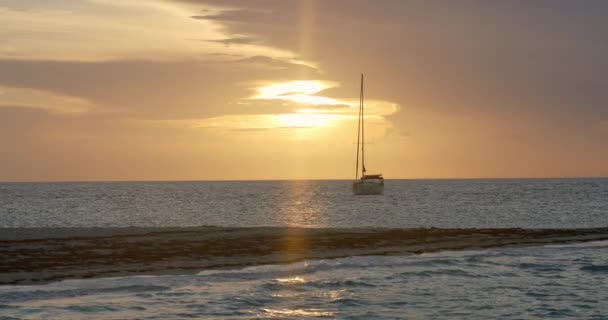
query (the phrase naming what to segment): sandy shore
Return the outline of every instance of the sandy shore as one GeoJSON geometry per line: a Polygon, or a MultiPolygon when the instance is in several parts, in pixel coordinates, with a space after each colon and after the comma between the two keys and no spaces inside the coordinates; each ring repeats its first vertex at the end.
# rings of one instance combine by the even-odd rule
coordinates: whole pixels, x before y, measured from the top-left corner
{"type": "Polygon", "coordinates": [[[192,228],[33,229],[0,229],[0,284],[34,284],[73,278],[107,277],[140,274],[178,274],[193,273],[212,268],[233,268],[259,264],[296,262],[306,259],[333,258],[357,255],[390,255],[413,254],[443,250],[457,250],[519,245],[536,245],[608,239],[608,228],[580,229],[317,229],[268,227],[246,228],[196,227],[192,228]]]}

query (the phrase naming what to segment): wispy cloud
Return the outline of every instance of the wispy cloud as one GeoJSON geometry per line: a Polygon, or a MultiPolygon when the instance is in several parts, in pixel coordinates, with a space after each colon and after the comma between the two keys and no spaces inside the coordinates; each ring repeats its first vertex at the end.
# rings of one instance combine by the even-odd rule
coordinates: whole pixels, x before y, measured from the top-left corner
{"type": "Polygon", "coordinates": [[[0,87],[0,107],[13,107],[34,109],[38,109],[57,114],[80,114],[91,110],[96,107],[88,101],[81,98],[53,93],[48,91],[23,88],[18,88],[0,87]]]}
{"type": "Polygon", "coordinates": [[[204,40],[204,41],[223,44],[227,46],[233,45],[252,44],[259,42],[259,39],[252,37],[233,37],[229,38],[221,39],[208,40],[204,40]]]}
{"type": "MultiPolygon", "coordinates": [[[[44,2],[28,2],[28,6],[17,3],[10,6],[0,7],[0,34],[3,40],[0,46],[0,58],[87,61],[98,61],[128,59],[159,60],[202,59],[210,53],[238,54],[248,56],[262,55],[284,60],[298,60],[297,55],[290,51],[257,44],[253,37],[238,37],[225,33],[218,22],[209,20],[197,20],[188,18],[203,6],[157,0],[131,2],[112,0],[85,0],[78,2],[57,1],[52,6],[44,2]],[[187,39],[210,39],[207,41],[194,42],[187,39]]],[[[208,12],[219,12],[216,7],[206,6],[208,12]]]]}

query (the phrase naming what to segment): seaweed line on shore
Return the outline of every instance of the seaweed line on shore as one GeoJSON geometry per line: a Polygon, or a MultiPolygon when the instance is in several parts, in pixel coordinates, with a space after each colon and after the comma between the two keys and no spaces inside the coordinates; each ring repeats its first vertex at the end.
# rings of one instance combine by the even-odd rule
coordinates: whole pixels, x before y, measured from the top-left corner
{"type": "Polygon", "coordinates": [[[566,229],[442,229],[432,228],[408,229],[354,228],[356,229],[273,227],[232,228],[228,227],[190,227],[183,228],[88,228],[0,229],[0,284],[37,284],[75,278],[109,277],[142,274],[186,274],[214,268],[239,268],[253,265],[287,263],[311,259],[324,259],[366,255],[399,255],[450,250],[478,249],[507,246],[526,246],[601,240],[608,240],[608,228],[566,229]]]}

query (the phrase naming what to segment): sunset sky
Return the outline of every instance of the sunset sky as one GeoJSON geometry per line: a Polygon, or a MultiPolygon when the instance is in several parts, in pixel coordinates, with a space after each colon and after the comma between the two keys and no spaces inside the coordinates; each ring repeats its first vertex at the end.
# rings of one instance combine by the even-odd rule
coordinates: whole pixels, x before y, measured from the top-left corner
{"type": "Polygon", "coordinates": [[[456,178],[608,176],[608,1],[503,1],[293,0],[0,0],[0,181],[311,179],[354,179],[359,73],[366,75],[366,164],[369,173],[383,173],[386,178],[456,178]]]}

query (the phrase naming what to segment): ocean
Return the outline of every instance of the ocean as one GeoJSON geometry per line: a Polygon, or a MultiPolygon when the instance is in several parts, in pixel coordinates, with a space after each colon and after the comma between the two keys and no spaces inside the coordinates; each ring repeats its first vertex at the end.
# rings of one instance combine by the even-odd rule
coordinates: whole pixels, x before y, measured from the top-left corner
{"type": "Polygon", "coordinates": [[[608,183],[608,179],[581,179],[412,180],[387,180],[384,196],[352,196],[349,181],[287,181],[0,183],[0,319],[188,319],[300,319],[323,318],[354,319],[504,319],[565,318],[608,319],[608,183]]]}
{"type": "Polygon", "coordinates": [[[608,179],[509,179],[487,180],[387,180],[384,196],[352,196],[351,181],[235,181],[217,182],[132,182],[74,183],[0,183],[0,228],[81,227],[167,227],[210,226],[248,227],[263,226],[327,227],[344,228],[369,227],[404,228],[434,227],[441,228],[487,228],[491,227],[564,228],[606,226],[608,206],[608,179]]]}

